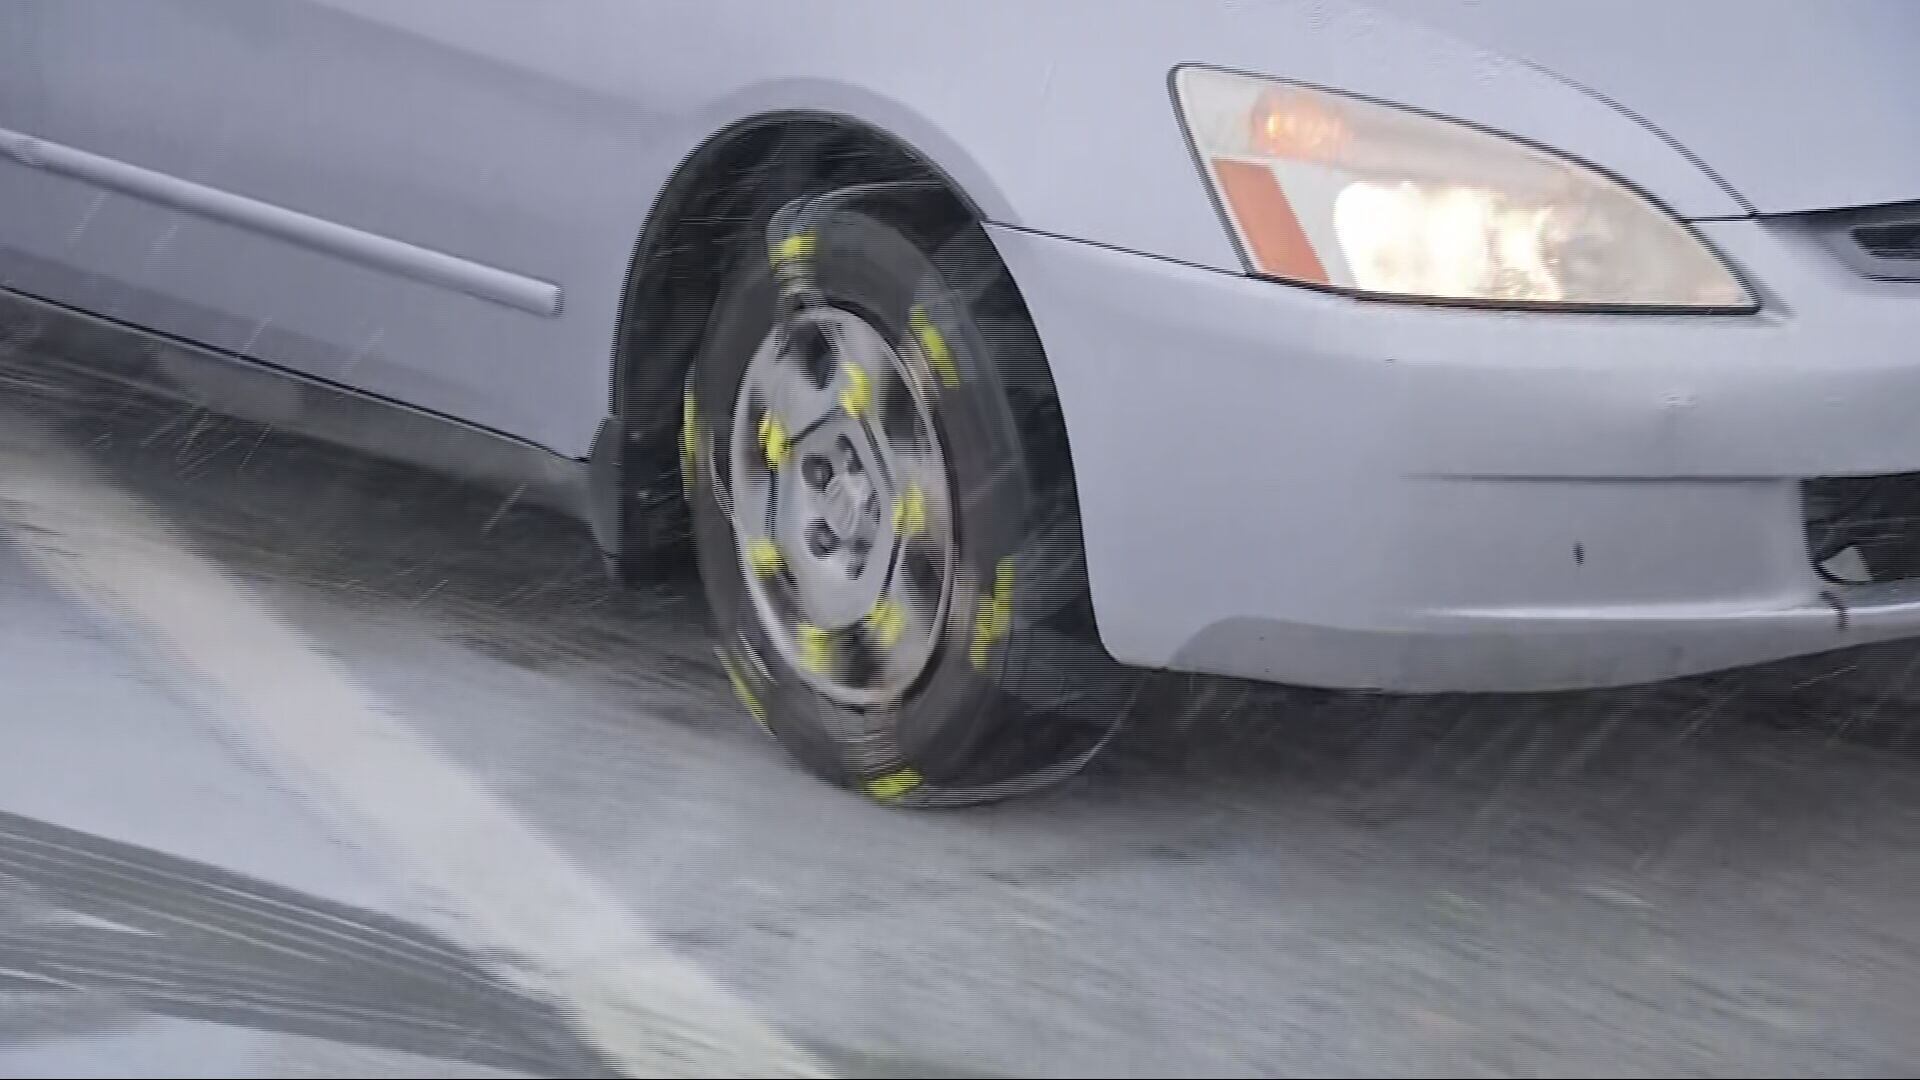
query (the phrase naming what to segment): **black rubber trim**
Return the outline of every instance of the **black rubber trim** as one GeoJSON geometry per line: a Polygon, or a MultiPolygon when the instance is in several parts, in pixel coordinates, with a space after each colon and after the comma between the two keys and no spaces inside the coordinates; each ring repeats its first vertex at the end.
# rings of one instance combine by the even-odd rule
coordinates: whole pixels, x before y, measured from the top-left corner
{"type": "Polygon", "coordinates": [[[1858,233],[1869,230],[1910,227],[1920,230],[1920,201],[1770,218],[1769,223],[1803,230],[1816,237],[1846,265],[1861,275],[1875,280],[1908,282],[1920,281],[1920,257],[1906,258],[1878,255],[1867,249],[1867,240],[1858,233]]]}

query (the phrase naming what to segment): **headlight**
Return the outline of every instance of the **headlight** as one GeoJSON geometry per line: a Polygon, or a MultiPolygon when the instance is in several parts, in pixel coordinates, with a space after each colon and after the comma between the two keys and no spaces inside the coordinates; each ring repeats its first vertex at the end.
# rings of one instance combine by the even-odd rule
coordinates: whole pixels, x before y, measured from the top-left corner
{"type": "Polygon", "coordinates": [[[1190,66],[1175,73],[1176,97],[1195,151],[1250,269],[1267,277],[1382,296],[1504,305],[1753,310],[1755,299],[1712,250],[1678,220],[1625,186],[1581,164],[1464,124],[1285,82],[1190,66]]]}

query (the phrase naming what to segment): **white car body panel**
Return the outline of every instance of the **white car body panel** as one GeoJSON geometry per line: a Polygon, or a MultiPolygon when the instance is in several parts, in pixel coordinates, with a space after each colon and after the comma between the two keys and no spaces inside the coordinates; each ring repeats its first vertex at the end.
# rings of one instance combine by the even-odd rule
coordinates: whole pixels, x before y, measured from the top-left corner
{"type": "Polygon", "coordinates": [[[979,209],[1033,310],[1059,386],[1079,479],[1094,600],[1104,642],[1123,661],[1309,683],[1406,689],[1520,689],[1632,682],[1920,631],[1920,601],[1899,593],[1838,594],[1808,566],[1796,492],[1806,476],[1920,470],[1920,426],[1903,421],[1920,394],[1920,284],[1868,280],[1755,215],[1920,199],[1920,143],[1910,109],[1917,9],[1897,0],[1822,15],[1776,3],[1466,2],[1022,2],[511,0],[49,0],[0,5],[0,266],[4,287],[585,460],[609,411],[623,279],[652,207],[689,155],[740,121],[785,111],[846,117],[885,132],[925,157],[979,209]],[[1760,314],[1710,317],[1467,311],[1364,301],[1250,279],[1192,161],[1167,86],[1183,62],[1274,75],[1455,118],[1586,161],[1693,223],[1761,294],[1760,314]]]}

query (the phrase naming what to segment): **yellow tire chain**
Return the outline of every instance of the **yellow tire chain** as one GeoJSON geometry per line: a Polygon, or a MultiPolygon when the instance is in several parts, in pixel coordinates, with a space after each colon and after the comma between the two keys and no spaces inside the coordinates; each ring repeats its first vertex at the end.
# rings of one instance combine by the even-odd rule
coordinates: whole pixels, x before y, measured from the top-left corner
{"type": "Polygon", "coordinates": [[[784,558],[779,548],[772,539],[757,538],[749,542],[746,552],[749,565],[760,577],[768,577],[777,573],[784,566],[784,558]]]}
{"type": "Polygon", "coordinates": [[[700,439],[696,398],[690,386],[683,394],[683,426],[681,438],[683,488],[690,497],[698,467],[698,451],[700,439]]]}
{"type": "Polygon", "coordinates": [[[1011,559],[1003,559],[996,569],[994,585],[991,593],[980,595],[975,621],[974,638],[970,652],[973,665],[978,669],[984,669],[990,660],[993,647],[1009,634],[1012,623],[1014,569],[1011,559]]]}
{"type": "Polygon", "coordinates": [[[789,235],[770,245],[769,254],[770,262],[783,294],[789,301],[805,304],[819,300],[813,281],[812,261],[817,247],[817,239],[813,230],[809,229],[789,235]]]}
{"type": "Polygon", "coordinates": [[[847,385],[842,391],[839,399],[841,407],[848,416],[857,419],[871,406],[872,394],[869,374],[855,363],[842,361],[842,369],[847,385]]]}
{"type": "Polygon", "coordinates": [[[925,358],[939,376],[943,384],[950,388],[958,386],[960,381],[949,346],[941,332],[933,323],[923,308],[915,306],[909,314],[909,327],[919,344],[925,358]]]}
{"type": "Polygon", "coordinates": [[[817,236],[811,229],[787,236],[771,249],[771,263],[774,269],[779,270],[805,263],[811,259],[817,247],[817,236]]]}
{"type": "Polygon", "coordinates": [[[721,659],[734,693],[753,718],[764,728],[768,726],[767,711],[731,658],[723,654],[721,659]]]}
{"type": "Polygon", "coordinates": [[[897,800],[923,783],[923,776],[911,768],[902,768],[893,772],[869,779],[865,784],[865,790],[870,797],[882,801],[890,801],[897,800]]]}
{"type": "Polygon", "coordinates": [[[865,617],[865,623],[871,633],[876,644],[883,648],[891,649],[898,643],[905,630],[905,613],[899,604],[890,598],[882,596],[865,617]]]}
{"type": "Polygon", "coordinates": [[[781,468],[789,449],[788,436],[783,423],[770,412],[763,413],[759,427],[759,436],[764,455],[770,468],[774,470],[781,468]]]}
{"type": "Polygon", "coordinates": [[[802,665],[816,674],[826,674],[833,668],[833,642],[831,632],[820,627],[807,623],[800,623],[795,630],[802,665]]]}
{"type": "MultiPolygon", "coordinates": [[[[810,290],[810,262],[817,248],[817,236],[810,228],[787,236],[770,246],[770,263],[790,293],[804,298],[810,290]]],[[[818,674],[826,671],[832,662],[833,642],[830,632],[808,623],[796,627],[801,664],[818,674]]],[[[896,801],[922,785],[923,777],[912,768],[906,767],[867,780],[863,786],[870,797],[883,802],[896,801]]],[[[847,382],[838,402],[846,415],[857,419],[872,407],[871,379],[864,370],[850,363],[843,368],[847,382]]],[[[904,614],[893,601],[882,597],[865,618],[878,641],[889,648],[904,632],[904,614]]],[[[953,372],[951,356],[937,330],[920,314],[915,332],[923,347],[941,359],[933,361],[948,385],[957,385],[957,374],[953,372]]],[[[925,528],[925,495],[912,488],[895,506],[895,527],[915,531],[925,528]]],[[[768,416],[762,420],[760,435],[769,465],[777,468],[787,455],[787,435],[778,419],[768,416]]],[[[736,680],[736,688],[744,687],[744,680],[736,680]]]]}
{"type": "Polygon", "coordinates": [[[917,486],[909,485],[896,499],[892,510],[891,521],[893,530],[897,535],[910,536],[923,532],[927,526],[926,494],[917,486]]]}

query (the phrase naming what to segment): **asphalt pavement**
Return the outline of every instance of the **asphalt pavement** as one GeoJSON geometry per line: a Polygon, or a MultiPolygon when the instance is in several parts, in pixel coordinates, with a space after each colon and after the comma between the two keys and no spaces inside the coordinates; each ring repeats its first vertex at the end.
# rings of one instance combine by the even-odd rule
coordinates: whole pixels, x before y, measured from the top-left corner
{"type": "MultiPolygon", "coordinates": [[[[1057,792],[955,813],[887,810],[816,782],[793,767],[739,710],[709,649],[696,585],[683,575],[628,593],[609,589],[582,529],[504,496],[125,391],[50,377],[53,361],[16,356],[0,384],[0,432],[33,426],[54,449],[9,457],[15,475],[50,462],[31,499],[0,512],[0,1075],[578,1075],[628,1063],[566,979],[528,982],[524,953],[570,961],[544,928],[628,923],[646,933],[635,1040],[676,1016],[673,979],[710,980],[727,1005],[834,1075],[1898,1075],[1920,1066],[1920,739],[1915,647],[1861,650],[1727,676],[1600,694],[1400,700],[1173,679],[1107,758],[1057,792]],[[124,499],[315,659],[284,683],[289,696],[315,671],[350,685],[433,784],[471,783],[490,828],[527,829],[529,848],[477,840],[443,862],[403,776],[314,785],[357,765],[287,736],[272,682],[251,695],[215,685],[238,667],[189,652],[197,638],[118,609],[59,560],[93,541],[41,519],[67,497],[124,499]],[[548,859],[581,880],[552,895],[546,919],[499,917],[527,869],[548,859]]],[[[225,612],[235,600],[153,591],[183,611],[225,612]]]]}
{"type": "Polygon", "coordinates": [[[553,1007],[497,984],[474,957],[409,921],[413,906],[405,892],[217,731],[139,645],[34,574],[12,543],[0,538],[0,673],[6,746],[0,769],[0,1076],[463,1075],[531,1075],[605,1068],[569,1031],[553,1007]]]}

